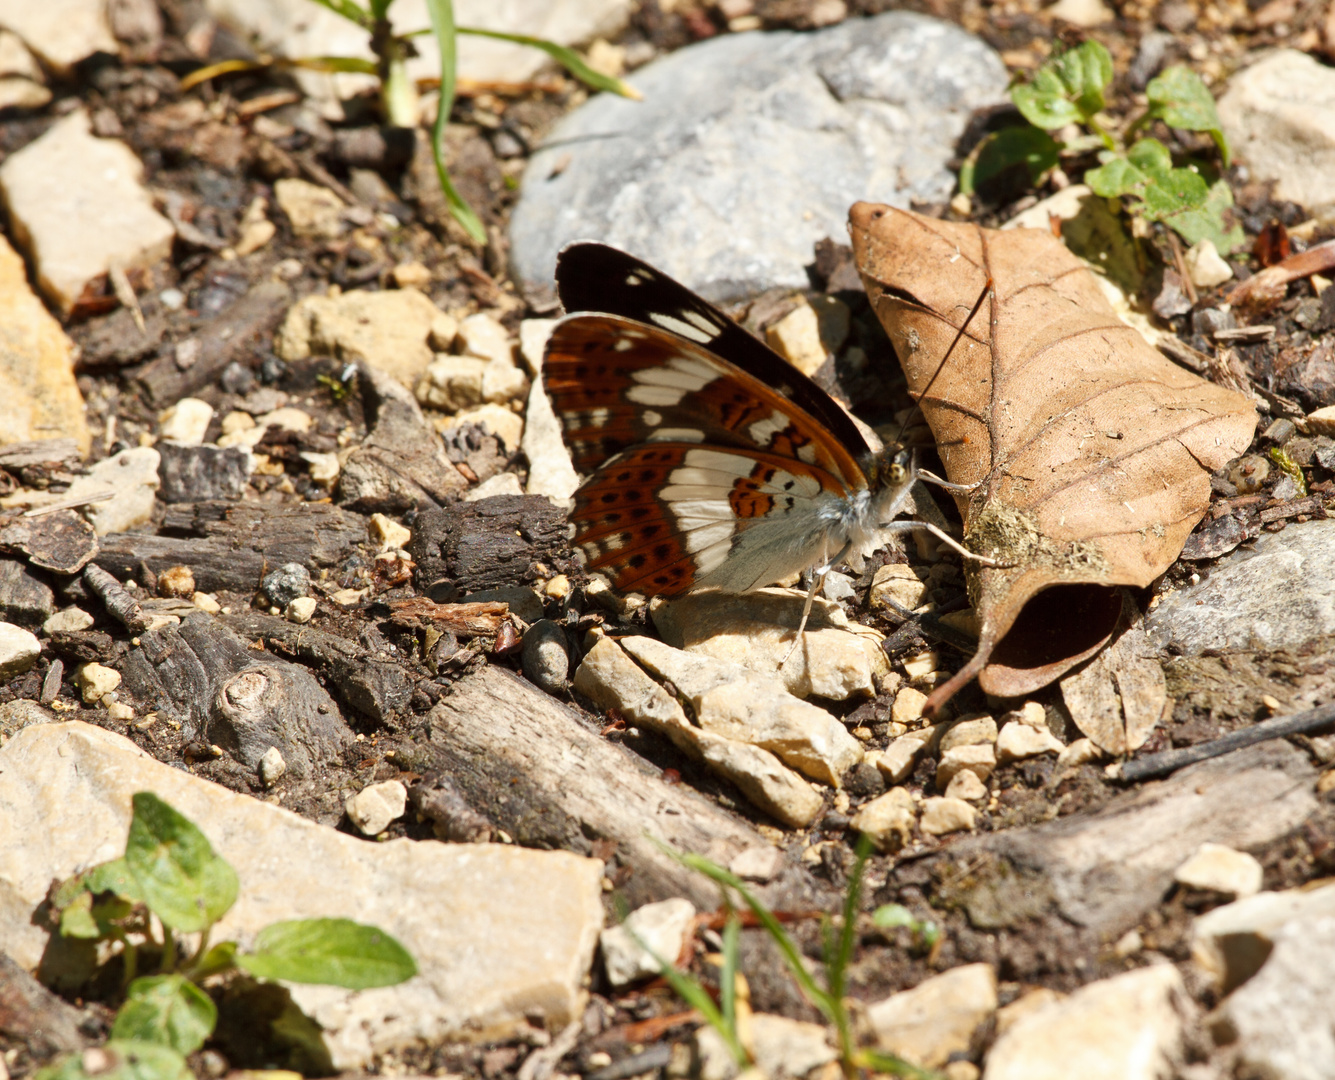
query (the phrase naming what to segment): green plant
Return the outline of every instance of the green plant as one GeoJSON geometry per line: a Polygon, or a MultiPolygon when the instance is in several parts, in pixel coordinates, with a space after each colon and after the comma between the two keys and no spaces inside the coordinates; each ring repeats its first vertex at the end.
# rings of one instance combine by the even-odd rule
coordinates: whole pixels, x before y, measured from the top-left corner
{"type": "Polygon", "coordinates": [[[209,946],[211,928],[234,905],[240,885],[236,874],[194,824],[153,793],[140,791],[132,797],[133,812],[124,856],[92,868],[58,886],[51,895],[61,937],[110,946],[121,961],[126,994],[95,1068],[78,1055],[69,1056],[40,1071],[38,1080],[81,1080],[93,1073],[106,1080],[174,1080],[191,1076],[184,1057],[200,1048],[215,1029],[218,1009],[201,984],[208,978],[242,971],[256,978],[332,985],[358,989],[397,984],[417,974],[414,960],[400,944],[381,929],[338,918],[283,921],[262,928],[249,952],[229,940],[209,946]],[[199,936],[192,949],[183,949],[179,934],[199,936]],[[154,972],[138,974],[145,957],[156,962],[154,972]]]}
{"type": "MultiPolygon", "coordinates": [[[[1151,136],[1140,137],[1128,146],[1114,134],[1105,115],[1105,91],[1114,74],[1108,49],[1092,40],[1047,59],[1029,81],[1011,86],[1011,99],[1030,126],[1008,128],[988,136],[975,149],[960,172],[960,190],[967,195],[1001,173],[1022,164],[1034,184],[1058,164],[1062,155],[1079,156],[1097,149],[1099,165],[1084,172],[1084,181],[1100,197],[1128,199],[1132,214],[1146,221],[1164,223],[1191,244],[1209,238],[1222,255],[1244,243],[1240,226],[1227,227],[1224,213],[1232,204],[1231,190],[1222,178],[1209,183],[1196,162],[1175,167],[1167,146],[1151,136]],[[1049,133],[1073,125],[1083,127],[1090,133],[1062,144],[1049,133]]],[[[1169,67],[1148,84],[1146,110],[1125,128],[1125,141],[1156,120],[1176,130],[1205,132],[1214,140],[1225,168],[1231,156],[1211,94],[1197,74],[1182,65],[1169,67]]]]}
{"type": "MultiPolygon", "coordinates": [[[[737,966],[737,942],[741,926],[730,895],[735,892],[776,945],[784,963],[805,997],[836,1030],[842,1072],[851,1080],[867,1072],[930,1080],[939,1076],[881,1051],[858,1045],[846,996],[848,967],[853,956],[864,871],[872,849],[871,841],[863,834],[856,845],[854,866],[850,869],[839,923],[822,916],[821,929],[825,976],[823,987],[808,969],[797,946],[774,913],[755,897],[740,878],[708,859],[698,855],[669,852],[682,863],[715,881],[723,889],[728,915],[724,933],[718,1007],[699,980],[655,956],[663,974],[675,991],[698,1011],[722,1035],[740,1066],[748,1065],[751,1058],[738,1035],[734,994],[737,966]]],[[[934,924],[915,922],[910,914],[909,921],[898,923],[936,934],[934,924]]]]}
{"type": "Polygon", "coordinates": [[[369,32],[374,61],[356,57],[313,57],[289,59],[267,58],[257,62],[238,60],[225,61],[196,70],[180,82],[183,91],[215,76],[272,67],[369,74],[379,79],[381,108],[387,124],[411,129],[417,125],[417,92],[407,72],[407,61],[419,55],[413,39],[434,33],[440,58],[439,102],[431,142],[440,187],[453,216],[477,244],[485,244],[488,237],[480,219],[458,192],[449,176],[444,157],[444,134],[455,100],[457,36],[470,35],[512,42],[544,51],[589,87],[638,100],[640,94],[626,82],[593,69],[573,50],[542,38],[455,25],[452,0],[426,0],[432,27],[396,35],[387,15],[393,0],[368,0],[368,8],[354,0],[312,0],[369,32]]]}

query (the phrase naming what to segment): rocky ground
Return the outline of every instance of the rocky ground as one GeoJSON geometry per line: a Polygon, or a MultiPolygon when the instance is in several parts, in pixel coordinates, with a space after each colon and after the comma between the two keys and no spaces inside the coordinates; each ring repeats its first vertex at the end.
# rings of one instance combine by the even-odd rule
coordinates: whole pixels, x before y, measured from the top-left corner
{"type": "MultiPolygon", "coordinates": [[[[220,929],[244,942],[275,918],[346,915],[387,928],[414,953],[422,974],[400,987],[356,993],[298,986],[292,1000],[324,1029],[325,1058],[295,1058],[241,1010],[190,1063],[199,1076],[277,1065],[318,1072],[622,1079],[667,1073],[727,1080],[736,1067],[617,922],[626,909],[661,953],[715,982],[723,924],[717,888],[663,851],[701,853],[748,881],[818,967],[822,915],[839,911],[860,831],[872,838],[848,986],[860,1038],[955,1080],[977,1077],[1335,1077],[1331,979],[1335,963],[1335,737],[1319,725],[1174,770],[1136,765],[1330,704],[1335,653],[1335,302],[1329,276],[1334,26],[1321,5],[980,4],[749,0],[540,5],[508,28],[558,36],[642,90],[643,104],[589,94],[524,51],[465,52],[447,141],[454,177],[491,237],[481,249],[449,218],[423,133],[377,127],[371,95],[308,72],[250,71],[181,91],[179,79],[206,61],[354,48],[294,0],[256,32],[242,3],[124,0],[56,21],[0,0],[0,181],[8,222],[0,247],[0,755],[0,1061],[15,1078],[104,1038],[119,999],[51,943],[50,886],[122,850],[132,791],[153,789],[201,826],[242,877],[241,899],[220,929]],[[802,649],[785,659],[802,591],[644,602],[586,576],[567,543],[563,507],[578,482],[540,383],[542,348],[556,314],[550,270],[562,242],[598,236],[647,258],[718,302],[887,436],[907,419],[906,384],[845,246],[848,205],[869,196],[941,217],[1054,228],[1121,287],[1124,314],[1175,362],[1256,402],[1255,443],[1211,478],[1211,506],[1177,562],[1148,590],[1127,590],[1117,645],[1028,699],[992,699],[970,686],[931,724],[922,705],[972,650],[958,559],[925,543],[888,548],[861,574],[831,573],[802,649]],[[1188,62],[1212,88],[1238,161],[1225,172],[1248,243],[1228,258],[1140,236],[1071,181],[1089,161],[1067,160],[1041,191],[1020,184],[961,201],[954,174],[976,140],[1008,114],[1007,78],[1083,37],[1106,43],[1116,68],[1108,112],[1123,124],[1165,64],[1188,62]],[[871,920],[888,903],[938,926],[939,939],[871,920]]],[[[758,1067],[773,1076],[838,1076],[835,1046],[762,928],[748,924],[740,941],[758,1067]]]]}

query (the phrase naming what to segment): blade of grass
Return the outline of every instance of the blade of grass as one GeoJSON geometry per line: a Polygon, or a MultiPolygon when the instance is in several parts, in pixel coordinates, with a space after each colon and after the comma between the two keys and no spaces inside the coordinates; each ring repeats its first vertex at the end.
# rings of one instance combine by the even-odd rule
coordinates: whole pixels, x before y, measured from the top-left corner
{"type": "Polygon", "coordinates": [[[234,59],[220,62],[200,68],[184,77],[180,81],[180,90],[185,92],[208,80],[223,75],[238,72],[259,70],[269,66],[269,62],[234,59]]]}
{"type": "Polygon", "coordinates": [[[574,76],[594,89],[610,92],[635,100],[642,100],[640,92],[622,80],[597,71],[589,66],[576,51],[548,40],[532,36],[461,26],[456,28],[457,33],[503,40],[539,49],[558,61],[574,76]]]}
{"type": "Polygon", "coordinates": [[[751,894],[741,879],[704,857],[673,852],[672,854],[684,864],[719,883],[735,890],[774,941],[800,988],[814,1006],[833,1022],[836,1018],[829,994],[818,985],[803,963],[797,947],[770,910],[751,894]]]}
{"type": "Polygon", "coordinates": [[[374,21],[372,14],[353,0],[314,0],[314,2],[370,31],[374,21]]]}
{"type": "Polygon", "coordinates": [[[736,984],[739,956],[739,949],[741,922],[735,911],[730,909],[727,922],[724,927],[722,956],[723,960],[720,977],[720,1006],[723,1019],[729,1030],[736,1031],[736,984]]]}
{"type": "Polygon", "coordinates": [[[444,135],[454,101],[457,68],[456,37],[452,0],[426,0],[440,55],[440,81],[438,111],[432,134],[432,149],[440,185],[451,213],[472,239],[480,245],[485,245],[487,241],[486,231],[477,215],[456,190],[449,176],[444,159],[444,135]]]}

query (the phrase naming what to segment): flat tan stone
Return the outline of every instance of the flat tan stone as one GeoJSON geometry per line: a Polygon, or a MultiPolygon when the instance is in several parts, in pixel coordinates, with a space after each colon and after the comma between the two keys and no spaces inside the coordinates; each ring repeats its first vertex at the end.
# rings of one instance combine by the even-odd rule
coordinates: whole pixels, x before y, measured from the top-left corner
{"type": "Polygon", "coordinates": [[[67,315],[88,285],[103,277],[113,265],[125,270],[152,266],[169,255],[175,232],[170,222],[155,210],[142,181],[144,168],[131,149],[119,140],[94,138],[87,113],[80,108],[56,123],[47,132],[0,164],[0,192],[9,210],[12,235],[33,263],[38,286],[60,312],[67,315]]]}
{"type": "Polygon", "coordinates": [[[704,761],[713,771],[736,785],[753,805],[778,820],[795,828],[809,825],[820,811],[824,802],[811,786],[769,750],[703,730],[691,724],[679,702],[645,672],[614,640],[602,637],[587,654],[574,675],[573,686],[602,709],[617,708],[632,725],[647,727],[666,737],[691,758],[704,761]]]}
{"type": "Polygon", "coordinates": [[[1214,909],[1194,921],[1191,934],[1192,959],[1216,980],[1222,992],[1227,993],[1256,973],[1271,953],[1275,937],[1285,925],[1296,920],[1311,920],[1335,916],[1335,884],[1316,888],[1261,892],[1214,909]]]}
{"type": "Polygon", "coordinates": [[[868,1006],[867,1015],[881,1048],[926,1068],[939,1068],[955,1053],[968,1051],[975,1032],[997,1009],[997,978],[991,965],[979,963],[958,967],[926,980],[915,987],[868,1006]]]}
{"type": "Polygon", "coordinates": [[[361,360],[387,374],[412,390],[434,358],[429,338],[453,327],[454,321],[424,294],[411,288],[386,291],[355,290],[335,297],[309,296],[292,306],[275,339],[275,352],[285,360],[303,360],[315,353],[352,361],[361,360]]]}
{"type": "Polygon", "coordinates": [[[1211,890],[1229,894],[1239,899],[1254,895],[1260,891],[1263,878],[1263,869],[1260,863],[1251,855],[1220,844],[1206,842],[1174,872],[1174,880],[1184,887],[1211,890]]]}
{"type": "Polygon", "coordinates": [[[1156,1080],[1173,1075],[1182,1050],[1185,990],[1180,973],[1171,964],[1162,964],[1128,972],[1087,985],[1064,999],[1041,1006],[1015,1020],[995,1043],[987,1059],[986,1080],[1156,1080]]]}
{"type": "Polygon", "coordinates": [[[66,437],[74,438],[82,454],[88,454],[90,443],[83,400],[74,377],[74,345],[37,296],[28,287],[25,263],[4,237],[0,235],[0,399],[5,403],[0,412],[0,444],[66,437]]]}
{"type": "Polygon", "coordinates": [[[960,831],[967,831],[974,827],[977,813],[974,807],[957,797],[931,797],[924,800],[920,825],[921,831],[927,835],[938,836],[960,831]]]}
{"type": "Polygon", "coordinates": [[[735,665],[679,650],[648,637],[631,637],[622,642],[625,651],[658,678],[670,680],[679,694],[690,700],[699,726],[709,733],[769,750],[787,765],[818,781],[837,785],[845,772],[863,758],[863,748],[829,712],[790,695],[770,681],[735,665]]]}
{"type": "Polygon", "coordinates": [[[117,54],[120,48],[112,33],[105,0],[12,0],[0,10],[2,24],[23,38],[28,47],[60,76],[69,76],[74,65],[98,52],[117,54]]]}
{"type": "Polygon", "coordinates": [[[739,665],[760,675],[779,675],[787,692],[801,698],[815,696],[836,700],[875,696],[877,680],[891,671],[878,632],[850,622],[838,604],[818,598],[813,604],[811,620],[796,648],[792,646],[805,601],[805,592],[769,587],[741,595],[703,592],[656,603],[651,610],[654,623],[666,642],[685,651],[739,665]]]}
{"type": "Polygon", "coordinates": [[[420,974],[400,986],[353,992],[333,987],[290,986],[299,1007],[325,1028],[325,1041],[337,1069],[362,1068],[374,1053],[441,1038],[509,1039],[524,1031],[534,1016],[556,1031],[582,1014],[586,993],[582,988],[602,924],[602,861],[503,845],[361,840],[160,764],[119,735],[80,722],[24,727],[0,751],[0,851],[0,947],[29,971],[40,961],[48,933],[31,920],[52,882],[124,852],[132,792],[152,790],[201,827],[216,850],[234,866],[240,879],[240,899],[214,930],[213,939],[251,943],[260,928],[283,918],[346,917],[381,927],[395,936],[416,959],[420,974]]]}

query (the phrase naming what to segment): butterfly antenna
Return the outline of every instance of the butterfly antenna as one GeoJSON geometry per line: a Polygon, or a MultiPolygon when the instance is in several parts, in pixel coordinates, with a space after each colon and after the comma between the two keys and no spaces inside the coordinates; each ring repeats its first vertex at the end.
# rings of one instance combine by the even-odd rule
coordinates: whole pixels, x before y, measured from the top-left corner
{"type": "Polygon", "coordinates": [[[927,384],[914,400],[914,407],[905,418],[895,440],[896,443],[900,442],[908,426],[909,420],[917,413],[921,411],[921,402],[926,396],[945,367],[948,360],[993,287],[993,278],[989,275],[978,298],[958,331],[927,384]]]}

